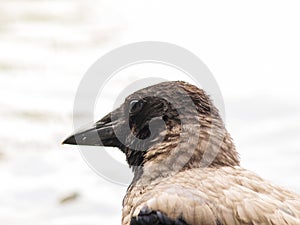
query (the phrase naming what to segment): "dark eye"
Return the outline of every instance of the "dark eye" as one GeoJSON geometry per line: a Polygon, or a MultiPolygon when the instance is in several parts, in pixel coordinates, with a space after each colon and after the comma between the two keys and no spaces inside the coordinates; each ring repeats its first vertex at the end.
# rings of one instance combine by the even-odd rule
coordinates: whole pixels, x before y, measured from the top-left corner
{"type": "Polygon", "coordinates": [[[143,105],[143,101],[141,100],[132,100],[129,105],[129,113],[133,114],[138,112],[142,109],[143,105]]]}

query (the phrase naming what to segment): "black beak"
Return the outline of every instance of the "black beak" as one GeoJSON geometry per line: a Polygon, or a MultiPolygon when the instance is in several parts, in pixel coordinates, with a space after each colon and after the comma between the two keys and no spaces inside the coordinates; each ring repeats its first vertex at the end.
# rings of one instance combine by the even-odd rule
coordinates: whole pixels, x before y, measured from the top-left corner
{"type": "Polygon", "coordinates": [[[122,145],[116,136],[114,130],[116,123],[111,121],[111,114],[106,115],[104,118],[92,125],[87,127],[82,130],[77,132],[64,140],[62,144],[80,145],[97,146],[102,146],[121,147],[122,145]]]}

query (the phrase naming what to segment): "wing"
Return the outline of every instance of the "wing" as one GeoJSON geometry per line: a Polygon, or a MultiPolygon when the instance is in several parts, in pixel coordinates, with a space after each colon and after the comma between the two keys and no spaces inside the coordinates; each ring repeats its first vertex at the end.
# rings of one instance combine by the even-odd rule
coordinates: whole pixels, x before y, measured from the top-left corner
{"type": "Polygon", "coordinates": [[[300,224],[300,199],[299,195],[273,185],[254,174],[246,170],[239,168],[226,168],[222,169],[206,169],[206,171],[193,170],[178,174],[146,189],[142,195],[132,199],[133,206],[130,215],[132,225],[137,224],[171,224],[210,225],[269,224],[284,224],[293,225],[300,224]]]}
{"type": "Polygon", "coordinates": [[[172,219],[165,214],[159,211],[154,211],[148,208],[149,207],[143,207],[137,216],[132,218],[130,224],[131,225],[188,225],[182,218],[172,219]]]}

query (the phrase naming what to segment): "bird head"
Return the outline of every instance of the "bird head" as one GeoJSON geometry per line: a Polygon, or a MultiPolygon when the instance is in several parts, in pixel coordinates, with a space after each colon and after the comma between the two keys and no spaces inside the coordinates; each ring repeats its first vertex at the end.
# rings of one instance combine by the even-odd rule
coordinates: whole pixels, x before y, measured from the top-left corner
{"type": "Polygon", "coordinates": [[[102,146],[118,147],[126,156],[128,164],[134,169],[138,167],[158,166],[164,170],[180,170],[197,167],[206,166],[234,166],[239,164],[238,156],[233,143],[229,134],[226,130],[218,111],[206,93],[202,90],[193,85],[179,81],[173,82],[163,82],[140,90],[127,97],[122,105],[86,129],[77,132],[66,139],[63,144],[102,146]]]}

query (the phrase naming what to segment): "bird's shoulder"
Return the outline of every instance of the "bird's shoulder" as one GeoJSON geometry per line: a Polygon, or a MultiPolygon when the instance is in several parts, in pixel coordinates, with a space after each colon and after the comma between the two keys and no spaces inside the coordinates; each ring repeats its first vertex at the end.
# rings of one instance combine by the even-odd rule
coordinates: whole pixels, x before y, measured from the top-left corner
{"type": "Polygon", "coordinates": [[[158,182],[154,182],[146,186],[137,186],[130,188],[124,201],[123,221],[132,221],[132,224],[155,224],[153,221],[157,221],[156,224],[185,224],[193,225],[200,224],[254,224],[264,222],[267,224],[300,224],[300,196],[287,190],[271,184],[250,171],[237,167],[225,167],[223,168],[216,168],[194,169],[181,172],[173,176],[162,179],[158,182]]]}

